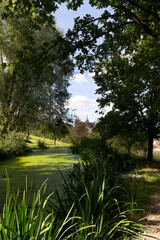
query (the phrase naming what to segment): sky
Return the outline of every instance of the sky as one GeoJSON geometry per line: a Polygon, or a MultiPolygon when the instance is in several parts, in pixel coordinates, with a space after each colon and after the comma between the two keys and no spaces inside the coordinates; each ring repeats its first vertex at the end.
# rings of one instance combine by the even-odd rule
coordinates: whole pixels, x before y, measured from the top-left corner
{"type": "MultiPolygon", "coordinates": [[[[82,75],[76,68],[75,70],[74,77],[70,80],[70,84],[71,84],[68,90],[71,94],[71,97],[69,101],[69,107],[74,110],[74,114],[75,114],[79,117],[81,121],[85,121],[87,118],[91,122],[95,122],[101,116],[97,113],[94,111],[99,110],[98,105],[96,101],[97,96],[98,97],[95,93],[97,87],[94,82],[93,78],[93,73],[86,72],[82,75]]],[[[72,28],[74,24],[74,18],[79,16],[83,17],[84,16],[88,13],[95,17],[99,16],[102,11],[92,7],[85,0],[85,4],[80,8],[76,11],[70,10],[68,10],[65,4],[62,4],[55,14],[55,18],[57,26],[62,30],[62,32],[66,33],[68,28],[72,28]]]]}

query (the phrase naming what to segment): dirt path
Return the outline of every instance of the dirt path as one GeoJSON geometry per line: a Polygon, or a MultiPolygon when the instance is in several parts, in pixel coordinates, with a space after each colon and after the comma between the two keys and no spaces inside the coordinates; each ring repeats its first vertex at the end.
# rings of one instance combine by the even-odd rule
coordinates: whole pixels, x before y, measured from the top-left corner
{"type": "MultiPolygon", "coordinates": [[[[160,186],[157,186],[156,189],[155,193],[152,195],[151,196],[152,201],[153,199],[151,206],[150,204],[150,209],[147,214],[147,216],[143,219],[144,221],[144,227],[146,228],[146,232],[142,235],[142,239],[145,240],[160,240],[160,186]]],[[[142,169],[142,170],[147,172],[152,175],[153,173],[154,177],[156,175],[160,177],[160,170],[158,169],[153,169],[150,171],[146,169],[142,169]]]]}

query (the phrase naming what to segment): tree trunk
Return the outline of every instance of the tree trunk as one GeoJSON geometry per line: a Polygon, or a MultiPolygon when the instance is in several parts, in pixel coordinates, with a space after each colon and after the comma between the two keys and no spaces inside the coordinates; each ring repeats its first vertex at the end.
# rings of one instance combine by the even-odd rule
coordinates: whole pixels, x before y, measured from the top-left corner
{"type": "Polygon", "coordinates": [[[132,144],[128,143],[128,146],[127,149],[129,155],[131,152],[131,148],[132,144]]]}
{"type": "Polygon", "coordinates": [[[27,141],[29,139],[30,133],[29,129],[28,128],[27,135],[27,141]]]}
{"type": "Polygon", "coordinates": [[[149,128],[149,132],[147,133],[149,133],[148,140],[148,155],[147,160],[151,162],[153,161],[153,129],[151,128],[149,128]]]}

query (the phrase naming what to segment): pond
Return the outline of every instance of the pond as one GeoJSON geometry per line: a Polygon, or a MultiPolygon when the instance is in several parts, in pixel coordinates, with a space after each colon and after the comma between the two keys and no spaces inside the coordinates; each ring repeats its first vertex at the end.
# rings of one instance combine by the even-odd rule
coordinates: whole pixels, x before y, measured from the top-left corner
{"type": "Polygon", "coordinates": [[[0,207],[1,209],[5,201],[6,191],[6,170],[9,176],[11,186],[16,192],[18,188],[21,192],[25,188],[26,184],[26,175],[27,179],[28,186],[32,188],[32,191],[36,192],[40,187],[46,179],[48,179],[47,184],[47,189],[46,193],[48,194],[52,192],[56,189],[60,189],[60,184],[63,182],[61,172],[65,176],[70,168],[71,169],[74,163],[78,163],[79,157],[75,155],[72,155],[69,149],[62,149],[56,148],[58,149],[49,149],[41,151],[35,151],[26,156],[19,157],[3,161],[0,161],[0,207]]]}

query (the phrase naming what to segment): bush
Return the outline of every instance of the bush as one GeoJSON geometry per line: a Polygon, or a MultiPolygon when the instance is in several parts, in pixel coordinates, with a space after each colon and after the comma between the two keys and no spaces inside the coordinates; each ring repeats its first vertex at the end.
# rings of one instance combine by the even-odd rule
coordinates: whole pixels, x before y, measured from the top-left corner
{"type": "Polygon", "coordinates": [[[22,133],[15,132],[11,132],[10,134],[5,136],[0,142],[0,153],[1,159],[5,159],[11,157],[21,155],[30,150],[27,147],[26,142],[22,133]]]}
{"type": "Polygon", "coordinates": [[[40,140],[38,140],[37,144],[37,148],[43,150],[43,149],[47,149],[48,148],[45,142],[40,140]]]}
{"type": "Polygon", "coordinates": [[[71,144],[72,142],[69,136],[67,134],[65,137],[61,139],[62,142],[71,144]]]}
{"type": "Polygon", "coordinates": [[[93,163],[98,164],[102,171],[106,166],[111,166],[112,170],[119,173],[133,170],[136,166],[139,167],[144,165],[144,158],[140,157],[133,157],[130,155],[126,153],[122,153],[117,150],[112,148],[112,147],[107,145],[106,142],[105,142],[98,138],[84,138],[81,142],[81,143],[73,145],[71,148],[73,154],[74,153],[79,154],[81,158],[85,163],[85,164],[89,163],[89,165],[92,161],[92,165],[95,164],[93,163]]]}

